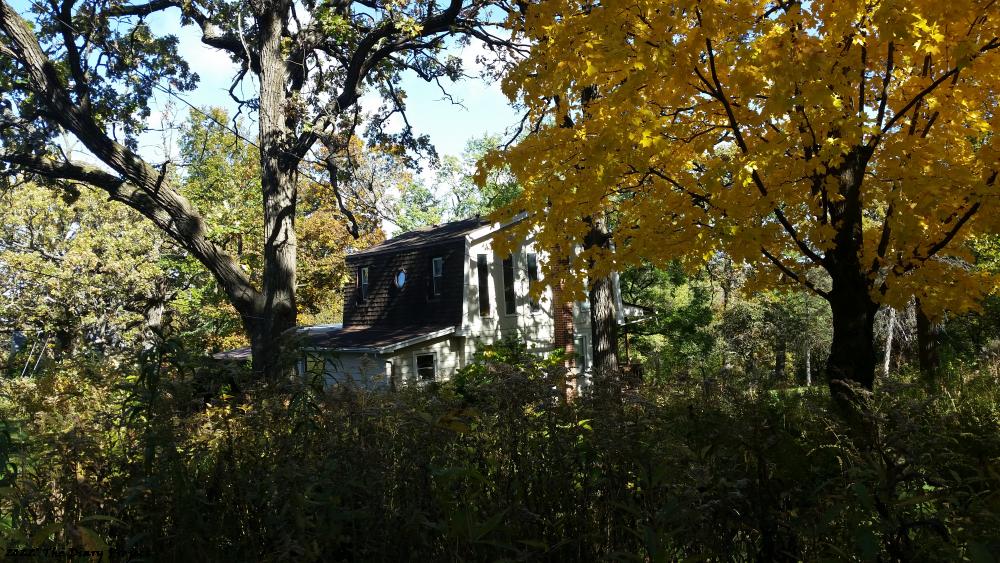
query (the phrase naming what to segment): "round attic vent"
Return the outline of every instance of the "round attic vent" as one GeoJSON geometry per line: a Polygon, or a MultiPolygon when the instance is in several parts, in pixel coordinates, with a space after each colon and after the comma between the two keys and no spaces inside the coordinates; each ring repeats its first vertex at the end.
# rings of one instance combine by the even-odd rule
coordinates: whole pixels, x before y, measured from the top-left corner
{"type": "Polygon", "coordinates": [[[394,282],[396,287],[400,289],[405,285],[406,279],[406,274],[404,270],[399,270],[396,274],[394,278],[394,282]]]}

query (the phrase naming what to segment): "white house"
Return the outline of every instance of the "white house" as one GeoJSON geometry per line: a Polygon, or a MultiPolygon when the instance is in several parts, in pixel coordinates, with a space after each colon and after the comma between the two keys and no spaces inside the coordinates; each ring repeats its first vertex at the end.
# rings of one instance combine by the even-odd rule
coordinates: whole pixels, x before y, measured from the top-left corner
{"type": "Polygon", "coordinates": [[[564,349],[572,369],[586,378],[591,366],[591,332],[588,302],[568,302],[559,288],[545,284],[540,267],[548,257],[529,237],[508,254],[499,254],[494,248],[494,237],[525,217],[521,216],[506,224],[489,223],[477,217],[408,232],[347,257],[347,264],[355,279],[344,290],[344,324],[298,328],[303,354],[299,369],[302,374],[324,377],[329,384],[353,384],[369,387],[427,381],[447,381],[483,346],[511,338],[525,344],[529,351],[545,355],[557,349],[564,349]],[[535,298],[529,291],[529,284],[536,280],[545,289],[535,298]]]}

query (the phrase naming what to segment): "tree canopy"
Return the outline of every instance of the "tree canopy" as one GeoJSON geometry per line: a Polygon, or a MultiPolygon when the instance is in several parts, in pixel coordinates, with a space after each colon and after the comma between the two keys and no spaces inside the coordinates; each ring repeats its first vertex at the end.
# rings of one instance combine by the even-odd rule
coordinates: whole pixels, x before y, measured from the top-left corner
{"type": "Polygon", "coordinates": [[[1000,7],[989,1],[777,2],[768,0],[647,2],[557,0],[529,5],[508,23],[516,36],[532,41],[534,49],[504,81],[508,96],[524,105],[533,131],[511,151],[492,155],[493,166],[507,158],[525,192],[518,205],[535,211],[543,229],[538,238],[553,248],[584,243],[589,229],[586,218],[603,209],[614,216],[613,249],[587,249],[591,276],[649,259],[661,264],[677,255],[698,263],[720,250],[771,275],[757,277],[766,287],[794,280],[832,302],[835,330],[831,377],[871,384],[873,349],[847,336],[859,332],[870,342],[873,319],[880,302],[901,306],[915,293],[934,311],[969,309],[997,286],[997,278],[972,266],[975,257],[966,243],[978,234],[994,232],[1000,227],[997,96],[1000,92],[1000,7]]]}

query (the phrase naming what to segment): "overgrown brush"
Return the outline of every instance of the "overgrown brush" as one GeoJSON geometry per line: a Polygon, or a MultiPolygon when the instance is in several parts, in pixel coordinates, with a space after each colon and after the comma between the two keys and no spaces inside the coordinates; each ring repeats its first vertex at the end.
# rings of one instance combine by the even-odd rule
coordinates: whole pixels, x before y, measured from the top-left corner
{"type": "Polygon", "coordinates": [[[386,393],[320,388],[303,381],[271,386],[248,385],[237,375],[177,367],[168,360],[130,380],[83,365],[33,379],[4,380],[0,388],[5,429],[0,438],[2,528],[7,547],[113,550],[113,559],[225,561],[252,560],[674,560],[688,558],[732,560],[988,560],[1000,550],[1000,396],[994,374],[968,377],[960,391],[932,395],[902,381],[887,382],[870,399],[872,435],[857,437],[828,409],[829,398],[821,391],[745,393],[726,388],[706,394],[702,387],[645,386],[623,395],[597,393],[567,402],[564,394],[565,374],[556,362],[538,362],[523,353],[501,348],[492,349],[451,383],[386,393]]]}

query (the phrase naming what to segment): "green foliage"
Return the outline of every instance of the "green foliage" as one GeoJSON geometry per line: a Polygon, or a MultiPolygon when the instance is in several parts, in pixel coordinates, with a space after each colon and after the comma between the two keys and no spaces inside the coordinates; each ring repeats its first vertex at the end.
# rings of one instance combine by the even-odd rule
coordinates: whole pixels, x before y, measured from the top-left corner
{"type": "MultiPolygon", "coordinates": [[[[522,190],[507,167],[500,167],[489,170],[480,186],[476,184],[475,179],[478,164],[488,152],[499,148],[501,144],[500,137],[493,135],[486,135],[482,137],[469,140],[461,157],[448,156],[443,159],[437,170],[437,184],[445,188],[448,194],[449,204],[449,215],[454,218],[463,218],[477,215],[486,216],[513,203],[522,190]]],[[[501,217],[505,220],[510,217],[501,217]]]]}
{"type": "Polygon", "coordinates": [[[709,368],[712,362],[705,362],[715,348],[717,336],[709,328],[714,316],[711,289],[703,277],[691,277],[675,262],[665,269],[658,269],[648,265],[627,270],[620,277],[623,300],[627,303],[642,306],[648,311],[648,318],[640,323],[626,327],[630,338],[630,356],[642,360],[650,367],[650,376],[662,379],[674,376],[687,376],[699,367],[709,368]]]}
{"type": "Polygon", "coordinates": [[[645,385],[618,401],[596,396],[564,401],[560,392],[564,374],[557,361],[543,361],[507,344],[489,349],[453,383],[383,394],[343,388],[326,390],[292,382],[276,386],[248,385],[243,375],[193,365],[174,347],[148,357],[141,372],[126,381],[93,365],[68,366],[39,378],[0,381],[0,417],[7,422],[0,449],[9,462],[0,500],[0,534],[8,546],[110,548],[150,560],[597,560],[991,560],[1000,527],[1000,389],[995,372],[968,373],[962,387],[934,397],[900,379],[887,383],[870,399],[870,439],[854,440],[822,391],[748,393],[732,388],[707,396],[697,387],[645,385]]]}
{"type": "MultiPolygon", "coordinates": [[[[72,198],[66,198],[66,192],[24,182],[7,192],[0,210],[0,272],[4,279],[3,300],[0,304],[0,333],[6,338],[16,330],[28,336],[27,349],[50,350],[53,357],[83,354],[122,358],[131,357],[142,341],[142,325],[147,304],[158,294],[157,280],[166,275],[162,259],[171,249],[151,226],[139,220],[136,213],[122,206],[108,205],[106,198],[85,187],[77,190],[72,198]]],[[[17,372],[23,371],[25,362],[36,362],[25,352],[17,358],[17,372]]]]}
{"type": "MultiPolygon", "coordinates": [[[[433,183],[429,185],[415,179],[408,185],[403,187],[395,207],[393,220],[404,232],[447,221],[467,218],[478,215],[485,217],[512,203],[521,191],[507,168],[491,169],[482,186],[477,185],[474,179],[479,161],[491,150],[498,148],[500,144],[500,137],[487,135],[480,138],[471,139],[460,156],[449,155],[441,158],[436,167],[433,183]]],[[[495,219],[506,220],[510,217],[498,217],[495,219]]]]}
{"type": "Polygon", "coordinates": [[[416,180],[403,187],[394,221],[404,233],[406,232],[441,223],[445,211],[445,207],[428,187],[416,180]]]}
{"type": "MultiPolygon", "coordinates": [[[[544,358],[528,351],[524,344],[515,340],[505,340],[493,345],[480,346],[475,354],[473,361],[458,370],[451,383],[462,396],[471,397],[484,388],[488,387],[511,375],[510,367],[516,368],[518,376],[534,381],[557,378],[560,368],[565,362],[565,353],[561,350],[554,351],[544,358]]],[[[564,390],[566,384],[565,379],[557,387],[564,390]]]]}

